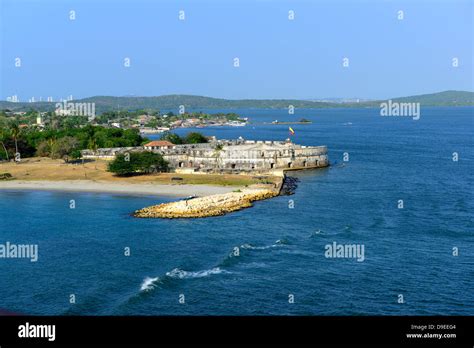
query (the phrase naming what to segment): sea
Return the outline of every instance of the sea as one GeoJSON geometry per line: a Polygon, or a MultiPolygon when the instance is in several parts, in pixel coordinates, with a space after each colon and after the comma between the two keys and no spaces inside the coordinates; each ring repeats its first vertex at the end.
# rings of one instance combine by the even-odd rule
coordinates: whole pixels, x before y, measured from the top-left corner
{"type": "Polygon", "coordinates": [[[296,109],[293,115],[286,110],[211,110],[237,112],[251,122],[245,127],[218,127],[177,130],[180,135],[194,130],[223,139],[284,140],[290,137],[287,125],[274,125],[272,121],[311,120],[311,124],[293,126],[292,142],[304,145],[327,145],[331,164],[328,168],[287,173],[299,180],[295,193],[255,203],[253,207],[223,216],[198,219],[138,219],[131,216],[133,210],[175,199],[171,197],[93,193],[0,190],[0,244],[37,245],[37,262],[24,258],[0,258],[0,309],[13,313],[35,315],[299,315],[307,316],[404,315],[474,315],[474,226],[473,171],[474,107],[422,107],[419,121],[409,117],[381,117],[379,109],[296,109]]]}

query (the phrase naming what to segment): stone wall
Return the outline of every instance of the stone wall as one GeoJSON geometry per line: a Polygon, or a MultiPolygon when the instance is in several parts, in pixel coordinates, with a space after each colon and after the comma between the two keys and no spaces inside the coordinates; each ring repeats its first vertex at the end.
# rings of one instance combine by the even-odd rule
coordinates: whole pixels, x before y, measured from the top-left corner
{"type": "MultiPolygon", "coordinates": [[[[328,166],[327,146],[301,146],[290,142],[262,141],[253,141],[241,139],[235,140],[220,140],[202,144],[195,144],[177,145],[171,149],[158,149],[152,151],[162,154],[165,160],[169,162],[171,168],[188,172],[198,172],[202,173],[211,172],[239,173],[268,172],[274,170],[315,168],[328,166]]],[[[117,154],[136,151],[144,151],[143,147],[133,147],[129,148],[119,148],[99,149],[95,152],[90,150],[82,150],[82,158],[90,158],[113,159],[117,154]]]]}
{"type": "Polygon", "coordinates": [[[115,159],[116,155],[121,154],[135,152],[140,151],[144,151],[144,148],[140,146],[141,147],[129,147],[107,148],[100,148],[96,151],[92,150],[81,150],[81,157],[84,159],[94,159],[111,160],[115,159]]]}
{"type": "Polygon", "coordinates": [[[266,172],[276,169],[298,169],[324,167],[328,165],[327,149],[325,146],[311,147],[302,146],[290,143],[276,142],[247,142],[239,144],[220,144],[223,148],[217,148],[217,144],[201,144],[197,146],[189,145],[178,145],[174,149],[160,152],[173,168],[191,168],[195,171],[208,172],[266,172]]]}

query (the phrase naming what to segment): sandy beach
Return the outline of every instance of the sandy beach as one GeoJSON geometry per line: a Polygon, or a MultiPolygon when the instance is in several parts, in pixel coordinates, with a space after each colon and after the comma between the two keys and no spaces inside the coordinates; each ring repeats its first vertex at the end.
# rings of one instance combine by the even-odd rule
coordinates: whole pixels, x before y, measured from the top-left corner
{"type": "Polygon", "coordinates": [[[40,190],[55,191],[78,192],[92,192],[115,193],[137,195],[156,195],[161,196],[184,197],[192,195],[203,196],[226,193],[238,189],[238,187],[231,187],[204,185],[195,185],[179,184],[175,185],[169,184],[143,184],[117,183],[83,180],[46,181],[34,181],[13,180],[9,181],[0,181],[0,190],[40,190]]]}
{"type": "MultiPolygon", "coordinates": [[[[0,163],[0,174],[8,172],[15,180],[0,180],[0,190],[34,190],[92,192],[99,192],[138,195],[152,195],[178,197],[186,197],[191,195],[204,196],[226,193],[261,183],[261,179],[240,175],[224,175],[218,174],[201,175],[170,173],[165,173],[126,177],[118,177],[107,171],[107,161],[88,162],[81,164],[68,164],[63,161],[40,157],[25,158],[20,164],[9,162],[0,163]]],[[[270,177],[265,177],[263,181],[278,181],[278,178],[270,177]]]]}

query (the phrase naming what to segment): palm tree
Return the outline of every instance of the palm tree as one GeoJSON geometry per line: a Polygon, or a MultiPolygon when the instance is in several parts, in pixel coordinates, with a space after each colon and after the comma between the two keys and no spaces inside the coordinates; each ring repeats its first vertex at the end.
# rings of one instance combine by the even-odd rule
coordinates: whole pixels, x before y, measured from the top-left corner
{"type": "Polygon", "coordinates": [[[9,161],[8,151],[7,150],[3,140],[4,138],[8,137],[6,129],[0,129],[0,142],[5,152],[7,161],[9,161]]]}
{"type": "Polygon", "coordinates": [[[17,157],[19,153],[18,150],[18,145],[17,141],[19,136],[21,132],[21,130],[17,122],[13,122],[10,127],[10,129],[11,135],[14,140],[15,144],[15,161],[17,161],[17,157]]]}
{"type": "MultiPolygon", "coordinates": [[[[95,138],[91,138],[93,139],[89,140],[88,148],[93,151],[94,151],[94,154],[97,155],[98,145],[95,138]]],[[[97,171],[97,157],[96,157],[94,162],[95,164],[95,168],[97,171]]]]}
{"type": "Polygon", "coordinates": [[[223,145],[221,144],[217,144],[214,148],[214,152],[212,156],[213,157],[215,157],[215,169],[217,170],[219,164],[222,160],[220,156],[220,154],[223,149],[223,145]]]}
{"type": "Polygon", "coordinates": [[[51,159],[54,159],[55,157],[54,151],[55,151],[56,140],[55,137],[52,137],[47,140],[50,152],[50,155],[49,155],[51,159]]]}

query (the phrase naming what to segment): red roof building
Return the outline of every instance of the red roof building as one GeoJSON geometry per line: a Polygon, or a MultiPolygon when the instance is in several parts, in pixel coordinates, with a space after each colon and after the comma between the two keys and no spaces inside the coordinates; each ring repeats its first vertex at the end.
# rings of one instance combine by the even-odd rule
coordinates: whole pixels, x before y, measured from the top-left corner
{"type": "Polygon", "coordinates": [[[174,148],[175,145],[172,143],[168,141],[165,141],[161,140],[159,141],[153,141],[148,143],[144,145],[144,148],[148,150],[165,149],[170,149],[174,148]]]}

